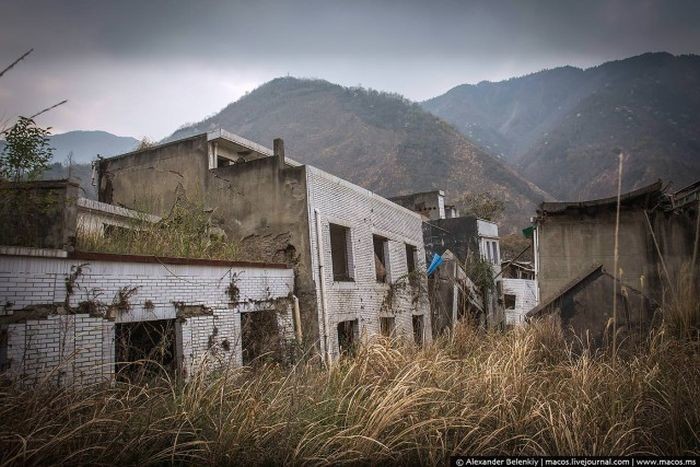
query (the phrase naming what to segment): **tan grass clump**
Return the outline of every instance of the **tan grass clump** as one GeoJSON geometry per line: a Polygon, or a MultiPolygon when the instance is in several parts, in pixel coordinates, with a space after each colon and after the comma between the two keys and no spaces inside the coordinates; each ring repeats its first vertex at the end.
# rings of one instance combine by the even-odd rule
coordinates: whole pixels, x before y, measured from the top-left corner
{"type": "Polygon", "coordinates": [[[288,369],[272,366],[228,370],[214,375],[195,374],[185,383],[164,379],[114,387],[94,386],[75,391],[46,387],[31,389],[4,387],[0,393],[0,457],[2,464],[78,464],[239,463],[256,464],[401,463],[438,464],[457,453],[543,455],[567,454],[614,455],[645,454],[699,454],[700,405],[697,401],[700,384],[700,357],[696,341],[682,341],[658,332],[645,348],[612,364],[608,352],[573,354],[552,323],[541,323],[505,334],[487,333],[462,325],[451,335],[422,350],[396,342],[380,342],[363,347],[354,359],[343,359],[327,371],[310,362],[288,369]]]}

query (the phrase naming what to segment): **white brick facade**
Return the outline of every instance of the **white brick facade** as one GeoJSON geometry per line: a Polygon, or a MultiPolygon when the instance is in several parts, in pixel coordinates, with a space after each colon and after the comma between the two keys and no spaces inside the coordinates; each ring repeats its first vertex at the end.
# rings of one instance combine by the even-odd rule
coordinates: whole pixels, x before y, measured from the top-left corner
{"type": "Polygon", "coordinates": [[[506,324],[511,325],[519,325],[524,323],[524,315],[538,304],[537,295],[537,288],[536,281],[527,279],[502,278],[502,282],[503,292],[504,296],[507,294],[515,296],[515,309],[505,309],[506,324]]]}
{"type": "Polygon", "coordinates": [[[432,336],[426,278],[422,275],[418,286],[409,286],[406,277],[408,271],[406,255],[406,244],[416,247],[415,262],[416,270],[422,272],[426,270],[422,231],[422,221],[419,215],[366,190],[311,166],[307,166],[307,176],[310,237],[314,278],[317,285],[317,301],[322,350],[327,350],[331,358],[337,357],[339,352],[338,344],[337,325],[340,321],[358,320],[358,337],[366,339],[380,334],[380,316],[394,317],[396,334],[409,338],[413,336],[412,316],[423,316],[423,340],[428,343],[432,336]],[[334,282],[333,277],[329,226],[332,222],[350,229],[350,259],[352,282],[334,282]],[[388,276],[386,285],[376,281],[373,240],[375,234],[388,239],[388,276]],[[394,287],[397,292],[392,306],[386,306],[391,284],[404,283],[404,287],[394,287]],[[319,277],[319,251],[323,253],[324,262],[323,287],[319,277]],[[317,216],[321,226],[322,246],[319,250],[317,239],[317,216]],[[323,318],[324,310],[327,316],[327,330],[323,318]]]}
{"type": "Polygon", "coordinates": [[[18,256],[0,256],[0,324],[7,334],[5,353],[10,374],[16,377],[46,378],[57,383],[89,383],[101,380],[110,380],[114,377],[115,323],[160,320],[175,320],[183,305],[205,307],[208,314],[178,318],[176,325],[177,357],[179,366],[188,373],[202,358],[239,365],[242,361],[240,319],[241,312],[276,309],[283,339],[294,338],[290,295],[294,287],[293,271],[285,268],[202,264],[173,264],[120,261],[18,256]],[[23,319],[23,309],[30,306],[68,303],[73,310],[83,302],[89,302],[110,319],[85,313],[69,314],[51,314],[23,319]],[[119,307],[121,292],[137,288],[125,301],[129,305],[119,307]],[[67,295],[67,281],[72,283],[72,293],[67,295]],[[231,290],[237,290],[232,298],[231,290]]]}

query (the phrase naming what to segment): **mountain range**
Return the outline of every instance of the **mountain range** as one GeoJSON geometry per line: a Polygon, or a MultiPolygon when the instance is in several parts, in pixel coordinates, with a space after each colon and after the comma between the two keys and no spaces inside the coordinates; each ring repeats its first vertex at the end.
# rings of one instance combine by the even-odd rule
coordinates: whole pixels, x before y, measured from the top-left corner
{"type": "MultiPolygon", "coordinates": [[[[51,163],[67,164],[69,155],[72,151],[72,163],[77,164],[89,164],[98,156],[107,157],[124,153],[135,149],[139,145],[139,140],[129,137],[117,136],[105,131],[90,131],[76,130],[49,136],[49,144],[53,149],[53,155],[51,163]]],[[[0,140],[0,153],[4,149],[5,145],[4,141],[0,140]]]]}
{"type": "Polygon", "coordinates": [[[623,152],[623,190],[635,189],[661,178],[673,182],[677,189],[700,178],[700,55],[675,56],[667,53],[648,53],[635,57],[606,63],[585,70],[567,66],[495,83],[485,82],[474,85],[460,85],[439,96],[421,103],[422,107],[452,124],[466,137],[512,164],[522,175],[559,199],[574,200],[602,197],[615,194],[618,168],[617,151],[623,152]]]}
{"type": "Polygon", "coordinates": [[[517,225],[527,222],[527,215],[547,194],[523,178],[507,165],[472,143],[451,126],[401,96],[359,88],[346,88],[326,81],[291,78],[278,78],[261,86],[216,114],[198,123],[178,130],[167,139],[177,139],[218,128],[222,128],[268,146],[276,136],[284,139],[288,156],[301,162],[311,164],[385,196],[389,196],[444,188],[452,201],[457,201],[467,193],[490,193],[506,203],[506,219],[517,225]]]}
{"type": "MultiPolygon", "coordinates": [[[[182,127],[163,141],[169,141],[220,127],[267,146],[277,137],[284,138],[288,156],[328,171],[386,196],[441,188],[447,191],[448,201],[457,202],[467,194],[489,193],[506,203],[504,224],[509,231],[526,225],[538,202],[545,199],[575,200],[610,196],[616,187],[618,151],[624,153],[623,190],[631,190],[660,178],[673,182],[676,188],[700,179],[700,57],[693,55],[674,56],[666,53],[650,53],[585,69],[566,66],[494,83],[464,84],[423,103],[414,103],[398,95],[354,87],[344,87],[321,80],[281,78],[270,81],[202,121],[182,127]]],[[[113,155],[133,150],[139,142],[134,138],[118,137],[105,132],[72,132],[53,136],[51,143],[56,148],[54,160],[62,162],[72,149],[74,162],[87,162],[98,154],[113,155]]]]}

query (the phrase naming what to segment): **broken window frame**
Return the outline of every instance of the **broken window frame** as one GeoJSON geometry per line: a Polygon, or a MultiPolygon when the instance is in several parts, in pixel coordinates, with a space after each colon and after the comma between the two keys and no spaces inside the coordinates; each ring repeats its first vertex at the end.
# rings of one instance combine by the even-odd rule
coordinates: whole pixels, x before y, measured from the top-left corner
{"type": "Polygon", "coordinates": [[[335,223],[329,223],[329,239],[331,262],[333,282],[354,282],[353,259],[352,250],[351,231],[350,227],[335,223]],[[336,236],[342,234],[342,239],[336,236]]]}
{"type": "Polygon", "coordinates": [[[410,286],[416,287],[419,283],[417,270],[418,264],[418,250],[417,246],[405,242],[406,268],[410,286]]]}
{"type": "Polygon", "coordinates": [[[380,235],[372,234],[373,246],[375,273],[375,279],[377,283],[390,283],[390,269],[389,246],[389,239],[380,235]],[[383,276],[381,273],[383,269],[383,276]]]}

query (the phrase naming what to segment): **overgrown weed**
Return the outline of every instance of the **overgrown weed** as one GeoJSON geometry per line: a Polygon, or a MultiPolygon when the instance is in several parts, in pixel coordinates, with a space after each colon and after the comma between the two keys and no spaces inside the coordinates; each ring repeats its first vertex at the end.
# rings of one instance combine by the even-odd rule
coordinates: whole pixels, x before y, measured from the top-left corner
{"type": "Polygon", "coordinates": [[[211,376],[196,371],[186,383],[168,379],[113,386],[91,386],[77,391],[50,387],[3,387],[0,393],[0,448],[2,464],[225,463],[277,464],[380,463],[444,464],[450,455],[459,453],[540,455],[569,454],[623,455],[636,454],[696,454],[700,453],[698,389],[700,385],[700,357],[697,340],[677,338],[662,327],[637,352],[612,363],[610,353],[573,353],[556,324],[545,321],[505,334],[481,331],[465,324],[422,350],[401,341],[378,341],[361,347],[355,357],[342,359],[327,370],[310,361],[288,369],[275,365],[223,370],[211,376]]]}

